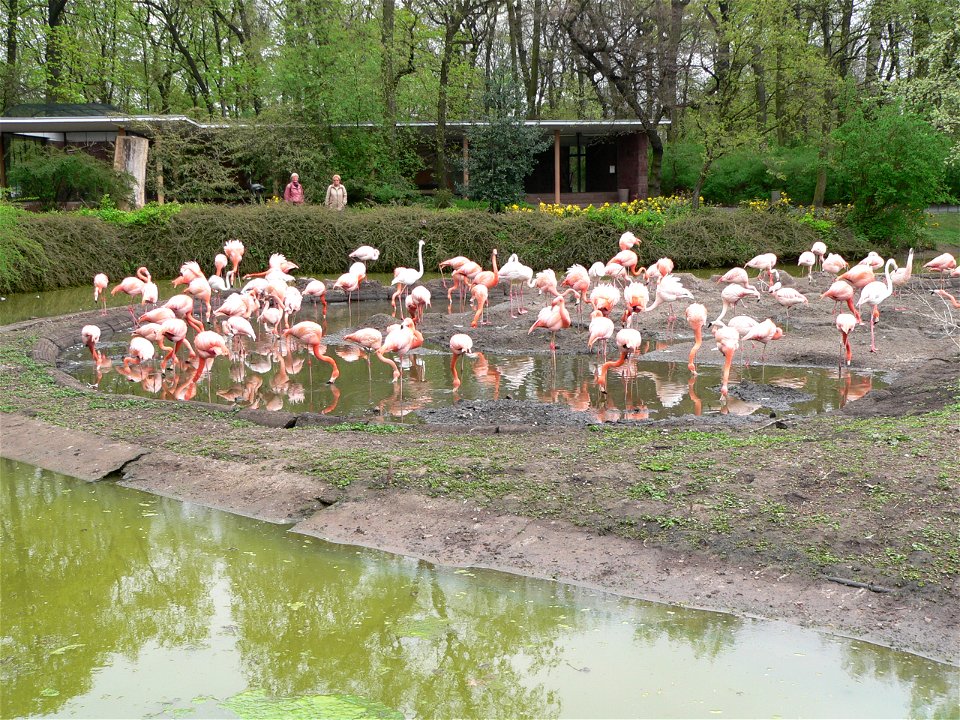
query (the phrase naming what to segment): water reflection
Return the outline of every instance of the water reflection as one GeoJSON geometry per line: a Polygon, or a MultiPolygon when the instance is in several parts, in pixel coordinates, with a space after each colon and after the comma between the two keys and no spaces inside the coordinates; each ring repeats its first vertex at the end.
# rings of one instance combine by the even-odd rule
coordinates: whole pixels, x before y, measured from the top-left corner
{"type": "Polygon", "coordinates": [[[572,587],[484,571],[447,571],[420,561],[322,543],[273,526],[105,484],[89,485],[2,459],[0,526],[3,609],[2,716],[168,717],[225,715],[224,701],[250,688],[279,698],[312,694],[352,695],[399,710],[409,717],[542,717],[707,715],[711,710],[734,716],[775,715],[949,716],[956,713],[957,678],[954,669],[870,645],[829,638],[799,628],[628,600],[572,587]]]}
{"type": "MultiPolygon", "coordinates": [[[[230,340],[231,356],[218,358],[196,384],[192,382],[198,364],[181,353],[164,376],[155,362],[123,368],[120,363],[96,365],[80,344],[65,355],[68,372],[103,391],[173,399],[196,399],[248,408],[329,413],[353,417],[405,418],[418,410],[441,407],[463,400],[519,400],[558,403],[588,414],[591,420],[658,419],[675,415],[711,413],[747,414],[772,407],[762,399],[738,397],[734,391],[724,403],[719,394],[720,367],[701,365],[699,376],[691,377],[680,357],[684,348],[677,346],[678,362],[658,362],[634,358],[610,372],[608,395],[600,392],[595,379],[601,359],[594,355],[504,355],[483,351],[462,359],[462,385],[454,391],[447,349],[425,346],[402,358],[403,384],[391,382],[390,369],[353,345],[340,343],[336,337],[350,322],[345,308],[331,306],[327,328],[330,338],[319,350],[336,358],[341,375],[335,384],[328,384],[329,368],[318,364],[308,348],[262,331],[256,341],[237,335],[230,340]]],[[[746,381],[797,391],[790,401],[792,411],[807,415],[837,408],[869,391],[876,381],[872,376],[810,368],[735,365],[731,385],[746,381]]],[[[119,359],[125,352],[129,336],[120,333],[101,346],[102,351],[119,359]]],[[[671,342],[645,340],[642,352],[671,349],[671,342]]],[[[383,308],[383,303],[369,303],[367,318],[383,308]]]]}

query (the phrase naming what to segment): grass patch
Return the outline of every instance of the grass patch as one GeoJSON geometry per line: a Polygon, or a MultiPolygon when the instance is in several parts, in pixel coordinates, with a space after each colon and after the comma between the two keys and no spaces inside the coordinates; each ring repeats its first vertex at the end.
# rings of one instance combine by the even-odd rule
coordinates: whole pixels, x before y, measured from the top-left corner
{"type": "Polygon", "coordinates": [[[380,435],[402,433],[406,430],[403,427],[391,424],[378,424],[354,421],[335,424],[324,428],[325,432],[360,432],[380,435]]]}
{"type": "Polygon", "coordinates": [[[944,246],[956,247],[960,242],[960,213],[926,213],[925,231],[926,235],[937,247],[944,246]]]}

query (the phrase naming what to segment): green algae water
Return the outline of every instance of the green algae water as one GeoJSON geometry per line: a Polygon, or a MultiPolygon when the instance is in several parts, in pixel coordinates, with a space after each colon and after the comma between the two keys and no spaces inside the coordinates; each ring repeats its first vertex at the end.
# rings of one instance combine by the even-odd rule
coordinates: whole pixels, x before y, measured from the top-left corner
{"type": "Polygon", "coordinates": [[[445,570],[417,560],[318,541],[272,525],[103,483],[93,485],[11,461],[0,460],[0,521],[2,600],[1,717],[160,718],[244,718],[793,717],[957,717],[958,669],[906,654],[787,625],[636,601],[580,588],[487,571],[445,570]]]}

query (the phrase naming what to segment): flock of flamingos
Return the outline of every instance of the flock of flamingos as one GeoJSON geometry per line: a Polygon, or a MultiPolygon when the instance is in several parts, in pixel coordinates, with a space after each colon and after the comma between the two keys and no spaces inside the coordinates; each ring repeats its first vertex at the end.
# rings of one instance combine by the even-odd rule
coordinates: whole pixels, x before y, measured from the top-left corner
{"type": "MultiPolygon", "coordinates": [[[[135,365],[157,362],[159,348],[161,374],[170,362],[197,367],[190,381],[194,387],[218,355],[232,356],[231,345],[244,336],[256,341],[253,318],[264,333],[298,341],[331,367],[330,384],[340,376],[337,362],[325,353],[323,326],[313,321],[292,322],[306,296],[322,304],[324,319],[327,311],[326,285],[313,279],[300,291],[291,272],[299,267],[278,253],[271,256],[268,269],[238,276],[245,248],[240,240],[229,240],[214,260],[215,273],[207,277],[197,261],[184,262],[172,284],[184,290],[159,306],[158,289],[145,266],[116,284],[110,292],[139,298],[145,312],[137,316],[129,305],[136,324],[121,370],[128,374],[135,365]],[[184,360],[177,355],[185,345],[189,356],[184,360]],[[214,311],[213,296],[224,298],[214,311]],[[245,280],[239,292],[231,290],[245,280]],[[192,345],[187,335],[194,332],[192,345]]],[[[640,240],[629,231],[618,238],[619,251],[606,262],[570,266],[561,281],[551,268],[535,273],[514,254],[499,268],[497,250],[493,249],[490,270],[463,255],[440,262],[440,271],[451,270],[452,282],[447,290],[448,311],[452,311],[454,293],[469,297],[475,309],[471,327],[483,324],[490,291],[508,281],[511,318],[527,313],[522,289],[535,287],[546,300],[527,334],[541,328],[551,332],[550,349],[555,352],[555,334],[574,324],[566,300],[572,300],[581,316],[589,308],[587,347],[603,354],[595,382],[606,393],[608,370],[622,366],[630,356],[640,354],[641,333],[631,327],[634,315],[669,305],[668,328],[676,319],[673,303],[696,299],[673,272],[674,261],[663,257],[648,267],[641,266],[634,248],[640,240]],[[606,360],[607,344],[612,339],[620,353],[616,360],[606,360]]],[[[770,319],[759,321],[745,314],[723,319],[742,300],[767,293],[787,309],[809,301],[799,290],[781,284],[776,254],[764,253],[720,276],[722,312],[709,322],[705,305],[694,301],[685,308],[685,318],[696,338],[688,359],[688,370],[696,376],[695,358],[701,346],[703,327],[710,328],[724,360],[720,395],[726,398],[731,364],[740,344],[750,341],[766,344],[783,337],[783,330],[770,319]],[[752,280],[747,269],[760,271],[752,280]]],[[[797,262],[811,274],[816,265],[837,277],[821,297],[845,303],[849,311],[835,315],[841,339],[840,363],[852,361],[849,333],[862,321],[861,312],[869,313],[872,352],[877,352],[873,328],[883,302],[911,278],[913,250],[904,267],[873,252],[853,267],[837,254],[828,253],[824,243],[816,242],[797,262]]],[[[342,338],[392,367],[394,382],[403,380],[401,370],[390,356],[403,358],[424,343],[418,326],[431,302],[431,292],[422,285],[424,240],[418,245],[418,268],[395,268],[391,303],[401,322],[388,326],[385,334],[366,326],[342,338]]],[[[379,250],[363,245],[349,255],[354,264],[332,285],[350,300],[366,277],[366,264],[379,260],[379,250]]],[[[449,340],[454,389],[462,384],[456,369],[458,358],[472,353],[473,341],[467,333],[455,333],[449,340]]],[[[96,348],[102,331],[94,324],[83,326],[81,337],[98,367],[112,362],[96,348]]],[[[956,258],[945,252],[924,265],[925,270],[960,278],[956,258]]],[[[94,277],[94,300],[105,304],[109,278],[101,273],[94,277]]],[[[943,289],[932,291],[958,309],[960,302],[943,289]]]]}

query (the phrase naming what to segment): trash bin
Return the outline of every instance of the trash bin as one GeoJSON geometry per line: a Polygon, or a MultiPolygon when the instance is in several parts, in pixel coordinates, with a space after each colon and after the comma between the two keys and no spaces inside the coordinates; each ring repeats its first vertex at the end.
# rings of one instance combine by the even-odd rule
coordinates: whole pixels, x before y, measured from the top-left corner
{"type": "Polygon", "coordinates": [[[618,202],[629,202],[629,192],[630,194],[629,188],[618,188],[617,192],[618,196],[618,202]]]}

